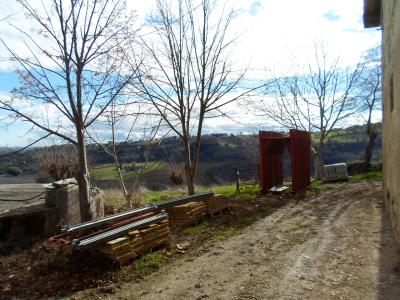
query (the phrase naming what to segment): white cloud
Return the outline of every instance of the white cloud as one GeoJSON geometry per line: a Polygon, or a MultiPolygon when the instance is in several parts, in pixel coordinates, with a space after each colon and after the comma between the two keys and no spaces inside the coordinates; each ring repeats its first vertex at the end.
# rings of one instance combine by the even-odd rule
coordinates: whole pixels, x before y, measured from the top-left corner
{"type": "MultiPolygon", "coordinates": [[[[238,68],[249,67],[248,77],[254,79],[262,79],[269,75],[264,70],[272,71],[278,74],[287,74],[293,64],[304,64],[312,60],[315,42],[323,41],[330,56],[339,57],[344,65],[356,64],[362,52],[376,45],[380,42],[381,33],[375,29],[364,29],[362,22],[362,1],[336,0],[259,0],[255,1],[241,0],[226,0],[228,7],[234,7],[240,11],[233,21],[230,36],[239,36],[231,55],[231,60],[238,68]]],[[[207,120],[205,126],[205,132],[219,132],[226,131],[231,132],[255,130],[266,122],[261,118],[256,118],[252,115],[243,111],[237,104],[225,107],[225,111],[236,121],[225,118],[207,120]]],[[[9,15],[14,25],[22,25],[27,29],[30,25],[21,11],[15,1],[3,1],[0,10],[0,20],[9,15]]],[[[135,10],[138,16],[136,27],[142,26],[154,8],[155,0],[139,1],[133,1],[127,0],[128,8],[135,10]]],[[[21,36],[16,30],[9,26],[3,26],[0,35],[12,48],[23,53],[25,48],[21,42],[21,36]]],[[[4,47],[0,46],[0,70],[9,70],[14,69],[15,65],[2,61],[6,54],[4,47]]],[[[61,119],[55,111],[47,110],[53,121],[61,119]]],[[[41,107],[39,111],[45,111],[41,107]]],[[[218,15],[218,11],[213,12],[218,15]]],[[[144,29],[149,31],[148,27],[144,29]]]]}
{"type": "MultiPolygon", "coordinates": [[[[235,57],[235,61],[250,61],[250,69],[270,69],[284,73],[290,66],[293,60],[305,62],[311,60],[313,55],[313,44],[317,41],[323,41],[331,55],[340,57],[344,64],[355,64],[363,51],[376,45],[380,40],[380,33],[375,30],[364,30],[361,20],[362,12],[362,1],[334,0],[327,1],[313,0],[287,0],[273,1],[265,0],[260,2],[263,7],[256,15],[241,14],[234,24],[236,32],[244,32],[240,39],[235,57]],[[327,19],[324,15],[329,12],[341,18],[334,22],[327,19]]],[[[255,76],[262,76],[259,71],[255,76]]],[[[235,1],[239,4],[244,2],[235,1]]]]}

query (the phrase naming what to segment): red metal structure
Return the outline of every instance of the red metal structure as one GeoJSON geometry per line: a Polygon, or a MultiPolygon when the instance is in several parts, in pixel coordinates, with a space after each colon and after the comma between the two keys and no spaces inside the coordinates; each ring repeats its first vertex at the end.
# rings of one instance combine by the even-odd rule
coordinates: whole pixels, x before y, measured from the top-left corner
{"type": "Polygon", "coordinates": [[[283,184],[283,155],[285,147],[288,149],[291,159],[292,192],[298,192],[303,190],[310,185],[311,166],[311,137],[308,132],[292,129],[289,136],[285,136],[279,133],[274,132],[260,131],[259,134],[260,160],[260,173],[261,189],[265,192],[274,186],[278,186],[283,184]]]}

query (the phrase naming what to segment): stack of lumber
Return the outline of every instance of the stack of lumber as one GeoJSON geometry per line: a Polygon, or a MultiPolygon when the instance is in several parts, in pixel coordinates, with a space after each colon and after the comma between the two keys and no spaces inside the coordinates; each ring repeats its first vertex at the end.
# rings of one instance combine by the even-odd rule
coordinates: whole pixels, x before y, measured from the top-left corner
{"type": "Polygon", "coordinates": [[[204,201],[206,205],[208,214],[213,215],[222,211],[232,206],[230,199],[220,194],[219,194],[217,195],[216,195],[212,198],[205,200],[204,201]]]}
{"type": "Polygon", "coordinates": [[[162,245],[170,246],[170,229],[168,220],[165,220],[157,224],[150,224],[147,228],[139,230],[135,230],[128,233],[135,240],[141,241],[141,253],[145,253],[150,251],[162,245]]]}
{"type": "Polygon", "coordinates": [[[129,232],[127,236],[119,237],[100,246],[97,250],[104,255],[121,264],[124,264],[132,260],[138,256],[162,245],[170,246],[170,234],[169,221],[165,220],[156,224],[152,224],[145,228],[140,230],[133,230],[129,232]]]}
{"type": "Polygon", "coordinates": [[[196,224],[207,215],[207,207],[203,201],[196,202],[192,202],[167,208],[167,210],[171,224],[175,227],[185,227],[191,225],[196,224]]]}
{"type": "Polygon", "coordinates": [[[133,252],[129,237],[123,236],[125,237],[120,237],[110,241],[105,244],[100,246],[97,250],[101,253],[115,261],[116,261],[122,264],[125,263],[130,260],[137,256],[139,254],[133,252]]]}

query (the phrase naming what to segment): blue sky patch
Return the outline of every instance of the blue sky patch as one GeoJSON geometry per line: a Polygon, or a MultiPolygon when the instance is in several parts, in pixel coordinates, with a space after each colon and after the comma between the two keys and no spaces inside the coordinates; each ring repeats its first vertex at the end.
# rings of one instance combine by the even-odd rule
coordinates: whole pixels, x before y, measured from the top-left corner
{"type": "Polygon", "coordinates": [[[250,15],[254,16],[258,14],[258,12],[262,9],[262,5],[260,1],[256,1],[252,2],[252,3],[249,11],[250,15]]]}
{"type": "Polygon", "coordinates": [[[325,18],[330,21],[337,21],[341,20],[341,16],[340,16],[337,14],[332,10],[331,10],[327,12],[322,16],[325,18]]]}

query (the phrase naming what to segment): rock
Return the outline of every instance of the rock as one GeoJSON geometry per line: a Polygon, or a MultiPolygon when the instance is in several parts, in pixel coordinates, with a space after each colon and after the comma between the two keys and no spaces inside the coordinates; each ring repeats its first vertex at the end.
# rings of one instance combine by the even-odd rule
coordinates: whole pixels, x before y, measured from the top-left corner
{"type": "Polygon", "coordinates": [[[181,250],[187,250],[190,246],[191,245],[187,242],[184,243],[180,244],[177,244],[176,246],[177,250],[183,251],[181,250]]]}
{"type": "Polygon", "coordinates": [[[105,213],[104,200],[104,192],[100,189],[96,187],[93,187],[90,192],[90,199],[91,203],[90,206],[93,217],[94,218],[99,218],[104,217],[105,213]]]}

